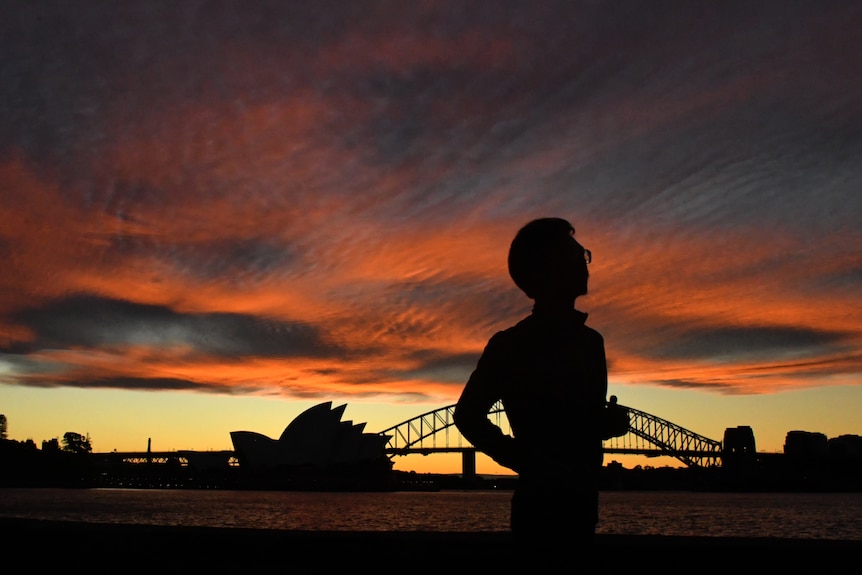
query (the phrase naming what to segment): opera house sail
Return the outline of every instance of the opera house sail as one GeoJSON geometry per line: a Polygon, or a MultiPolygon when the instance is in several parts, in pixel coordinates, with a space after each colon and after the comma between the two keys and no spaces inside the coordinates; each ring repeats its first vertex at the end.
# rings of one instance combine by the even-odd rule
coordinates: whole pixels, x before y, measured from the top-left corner
{"type": "Polygon", "coordinates": [[[351,421],[340,421],[347,404],[332,408],[332,402],[324,402],[308,409],[295,418],[284,430],[277,440],[257,432],[247,431],[232,431],[230,435],[239,464],[244,487],[262,489],[333,490],[386,490],[394,488],[392,462],[384,451],[390,436],[364,432],[365,423],[355,424],[351,421]]]}

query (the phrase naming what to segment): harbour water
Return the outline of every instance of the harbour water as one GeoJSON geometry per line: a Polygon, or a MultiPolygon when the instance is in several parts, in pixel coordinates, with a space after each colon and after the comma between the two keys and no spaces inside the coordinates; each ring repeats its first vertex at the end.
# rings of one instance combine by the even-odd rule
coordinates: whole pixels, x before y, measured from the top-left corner
{"type": "MultiPolygon", "coordinates": [[[[0,488],[0,517],[101,523],[323,531],[395,531],[484,532],[507,531],[511,492],[503,490],[416,492],[322,492],[120,489],[66,489],[0,488]]],[[[602,491],[599,534],[734,537],[774,537],[796,539],[824,539],[862,541],[862,493],[723,493],[676,491],[602,491]]]]}

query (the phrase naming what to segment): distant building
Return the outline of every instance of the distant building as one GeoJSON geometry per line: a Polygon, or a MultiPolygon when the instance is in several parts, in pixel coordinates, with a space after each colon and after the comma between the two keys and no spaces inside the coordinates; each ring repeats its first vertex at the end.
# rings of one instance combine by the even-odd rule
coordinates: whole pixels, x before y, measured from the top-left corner
{"type": "Polygon", "coordinates": [[[829,446],[827,437],[824,433],[795,430],[787,432],[784,447],[784,454],[790,458],[803,460],[823,458],[828,454],[829,446]]]}
{"type": "Polygon", "coordinates": [[[828,439],[828,445],[830,454],[833,458],[841,460],[858,460],[862,459],[862,437],[858,435],[850,435],[848,434],[828,439]]]}

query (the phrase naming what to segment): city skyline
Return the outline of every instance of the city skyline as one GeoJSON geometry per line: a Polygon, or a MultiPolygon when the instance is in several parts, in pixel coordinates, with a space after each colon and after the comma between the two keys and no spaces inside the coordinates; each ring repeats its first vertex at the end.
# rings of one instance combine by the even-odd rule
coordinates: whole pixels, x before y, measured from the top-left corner
{"type": "MultiPolygon", "coordinates": [[[[722,457],[706,444],[716,442],[723,445],[727,432],[738,434],[740,428],[747,428],[755,442],[754,448],[757,454],[769,457],[774,454],[784,454],[793,434],[808,436],[820,436],[831,445],[833,439],[845,440],[862,437],[856,433],[830,437],[818,431],[792,429],[787,432],[786,441],[781,450],[757,449],[755,431],[744,425],[727,428],[722,436],[707,437],[704,444],[690,436],[700,434],[690,429],[679,429],[675,432],[667,431],[665,427],[679,428],[676,423],[636,409],[630,416],[632,429],[640,429],[651,438],[618,438],[605,441],[604,465],[619,464],[627,468],[684,467],[691,465],[676,455],[634,454],[619,453],[618,449],[646,449],[657,453],[662,450],[658,441],[671,440],[665,447],[671,452],[675,449],[674,444],[703,452],[698,456],[688,453],[680,457],[711,458],[706,453],[717,453],[719,465],[722,457]]],[[[460,447],[471,447],[451,422],[452,405],[423,413],[382,430],[366,430],[364,421],[348,420],[344,422],[368,433],[378,433],[394,439],[390,447],[407,447],[407,441],[416,441],[406,453],[389,454],[396,470],[453,473],[458,474],[464,470],[460,447]],[[430,463],[416,465],[417,461],[430,458],[430,463]],[[422,452],[422,448],[433,448],[433,451],[422,452]]],[[[160,456],[172,453],[212,453],[234,451],[233,437],[229,448],[213,450],[179,449],[153,449],[152,438],[147,438],[146,449],[136,447],[130,450],[92,451],[101,455],[121,453],[142,455],[149,452],[160,456]]],[[[475,455],[482,473],[486,475],[513,475],[512,471],[497,465],[480,452],[475,455]]],[[[64,437],[56,437],[42,441],[42,449],[55,450],[67,441],[64,437]]],[[[348,408],[348,404],[334,405],[330,402],[321,402],[337,410],[348,408]]],[[[92,448],[90,434],[71,433],[87,440],[87,445],[92,448]]],[[[501,424],[505,432],[511,432],[504,418],[501,424]]],[[[251,429],[235,431],[261,433],[251,429]]],[[[285,426],[284,432],[293,425],[292,421],[285,426]]],[[[269,438],[275,442],[277,434],[269,438]]],[[[703,459],[698,465],[707,465],[703,459]]],[[[733,451],[739,447],[730,447],[733,451]]]]}
{"type": "Polygon", "coordinates": [[[506,275],[506,251],[515,231],[533,217],[560,216],[574,223],[577,240],[592,251],[590,293],[576,302],[606,341],[611,392],[622,402],[717,440],[728,426],[750,425],[762,451],[779,452],[789,430],[862,435],[857,409],[862,405],[862,165],[862,77],[858,73],[860,6],[842,2],[600,3],[263,3],[189,2],[176,6],[131,1],[119,7],[6,3],[2,22],[0,105],[0,249],[6,269],[0,280],[0,403],[12,439],[49,440],[69,431],[92,435],[95,452],[159,450],[230,450],[230,431],[252,430],[274,437],[299,413],[319,402],[347,403],[346,416],[376,431],[455,402],[489,336],[529,313],[531,304],[506,275]]]}

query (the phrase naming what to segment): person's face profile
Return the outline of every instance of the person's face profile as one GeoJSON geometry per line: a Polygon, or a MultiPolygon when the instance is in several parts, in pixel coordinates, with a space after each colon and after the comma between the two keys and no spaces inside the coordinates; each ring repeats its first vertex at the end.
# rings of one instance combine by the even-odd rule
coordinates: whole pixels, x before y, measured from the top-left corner
{"type": "Polygon", "coordinates": [[[545,287],[542,296],[551,299],[572,299],[587,293],[588,272],[587,267],[587,250],[572,237],[568,237],[564,243],[560,244],[553,254],[550,267],[547,271],[548,275],[543,283],[545,287]]]}
{"type": "Polygon", "coordinates": [[[567,287],[570,291],[570,295],[575,297],[587,294],[587,281],[589,275],[587,265],[587,255],[589,252],[578,242],[573,237],[568,244],[566,263],[566,271],[567,287]]]}

